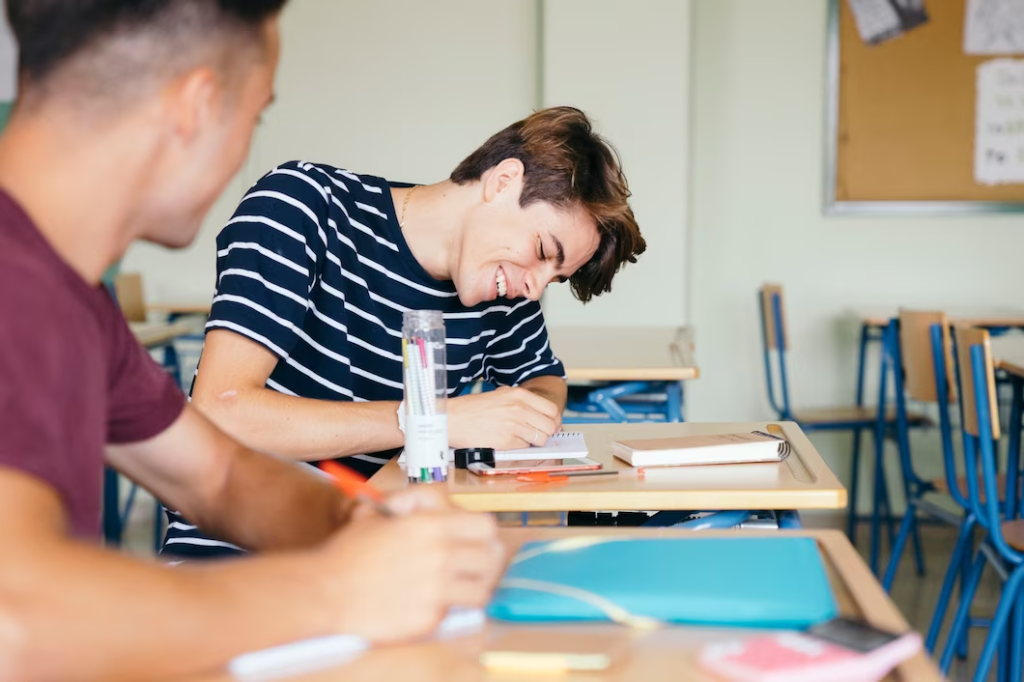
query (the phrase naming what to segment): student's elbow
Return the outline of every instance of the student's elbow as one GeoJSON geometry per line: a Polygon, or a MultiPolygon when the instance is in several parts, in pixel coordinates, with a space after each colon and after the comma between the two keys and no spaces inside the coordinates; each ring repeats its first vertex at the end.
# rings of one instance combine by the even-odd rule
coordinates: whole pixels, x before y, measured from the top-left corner
{"type": "Polygon", "coordinates": [[[7,590],[0,586],[0,679],[23,681],[41,679],[40,661],[34,659],[29,633],[28,618],[25,609],[19,607],[20,599],[11,598],[7,590]]]}
{"type": "Polygon", "coordinates": [[[230,430],[233,425],[242,418],[244,410],[244,392],[237,387],[212,385],[197,382],[191,397],[192,405],[212,421],[226,430],[230,430]]]}

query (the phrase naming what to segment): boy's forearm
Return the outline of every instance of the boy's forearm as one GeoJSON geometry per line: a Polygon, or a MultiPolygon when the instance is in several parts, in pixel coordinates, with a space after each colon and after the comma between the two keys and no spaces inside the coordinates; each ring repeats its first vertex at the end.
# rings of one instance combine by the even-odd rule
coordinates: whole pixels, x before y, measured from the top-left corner
{"type": "Polygon", "coordinates": [[[346,522],[355,503],[340,493],[330,480],[304,464],[276,459],[241,447],[234,457],[220,493],[210,500],[210,506],[196,514],[193,521],[209,534],[247,549],[263,551],[307,547],[320,543],[346,522]]]}
{"type": "Polygon", "coordinates": [[[197,392],[192,403],[231,436],[254,449],[301,461],[314,461],[328,458],[381,451],[401,446],[404,440],[397,421],[398,402],[384,401],[364,402],[330,401],[291,396],[263,388],[235,390],[230,396],[211,397],[197,392]]]}
{"type": "Polygon", "coordinates": [[[307,564],[287,554],[231,563],[222,562],[194,568],[183,566],[171,569],[60,538],[26,545],[10,545],[5,549],[0,594],[6,636],[0,634],[0,676],[4,679],[131,680],[182,676],[221,668],[231,657],[250,650],[332,632],[337,621],[320,606],[311,585],[317,577],[305,574],[307,564]]]}
{"type": "Polygon", "coordinates": [[[559,377],[553,376],[541,376],[522,382],[520,386],[549,400],[557,406],[560,414],[565,409],[567,398],[567,384],[565,380],[559,377]]]}

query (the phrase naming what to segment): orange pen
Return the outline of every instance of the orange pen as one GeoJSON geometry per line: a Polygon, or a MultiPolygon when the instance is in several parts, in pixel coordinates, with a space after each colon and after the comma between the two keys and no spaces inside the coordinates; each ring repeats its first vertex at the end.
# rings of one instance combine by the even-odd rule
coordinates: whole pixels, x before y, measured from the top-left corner
{"type": "Polygon", "coordinates": [[[517,475],[515,480],[523,482],[530,482],[539,483],[565,481],[570,477],[587,476],[619,475],[617,470],[609,471],[590,471],[568,472],[541,472],[517,475]]]}
{"type": "Polygon", "coordinates": [[[319,463],[321,470],[330,475],[338,488],[347,496],[371,506],[376,512],[386,517],[394,517],[394,513],[387,505],[383,494],[363,477],[351,469],[330,460],[319,463]]]}

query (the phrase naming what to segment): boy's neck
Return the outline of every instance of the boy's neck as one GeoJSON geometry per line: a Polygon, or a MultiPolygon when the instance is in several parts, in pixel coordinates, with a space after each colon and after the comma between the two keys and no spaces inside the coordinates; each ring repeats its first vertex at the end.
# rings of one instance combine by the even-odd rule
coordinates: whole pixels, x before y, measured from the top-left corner
{"type": "Polygon", "coordinates": [[[457,185],[449,180],[437,183],[409,188],[393,188],[392,195],[397,215],[401,221],[404,201],[408,195],[409,200],[405,207],[405,220],[402,230],[407,243],[414,257],[430,276],[440,281],[450,280],[453,263],[457,262],[460,253],[466,214],[476,193],[470,185],[457,185]]]}
{"type": "Polygon", "coordinates": [[[16,111],[0,140],[0,185],[23,209],[59,256],[90,285],[98,284],[106,270],[124,255],[139,225],[139,197],[144,196],[145,153],[133,136],[113,125],[89,132],[42,111],[19,117],[16,111]]]}

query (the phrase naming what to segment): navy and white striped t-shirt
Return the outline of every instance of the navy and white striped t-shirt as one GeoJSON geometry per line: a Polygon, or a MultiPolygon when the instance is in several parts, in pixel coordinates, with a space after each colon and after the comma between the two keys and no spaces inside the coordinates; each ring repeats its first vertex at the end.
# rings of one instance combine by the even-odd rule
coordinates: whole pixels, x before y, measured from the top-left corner
{"type": "MultiPolygon", "coordinates": [[[[527,299],[486,301],[468,309],[459,300],[453,282],[433,279],[414,258],[399,227],[388,181],[319,164],[291,162],[274,169],[253,186],[217,239],[217,285],[207,329],[229,329],[264,346],[280,358],[265,386],[286,394],[325,400],[397,401],[402,399],[401,334],[403,312],[410,309],[442,310],[446,327],[449,395],[455,396],[478,378],[500,385],[514,385],[541,375],[565,376],[562,365],[551,352],[540,305],[527,299]]],[[[181,517],[173,516],[165,547],[168,553],[190,556],[231,547],[203,537],[181,517]]],[[[382,456],[358,455],[341,460],[368,476],[387,461],[382,456]]]]}

